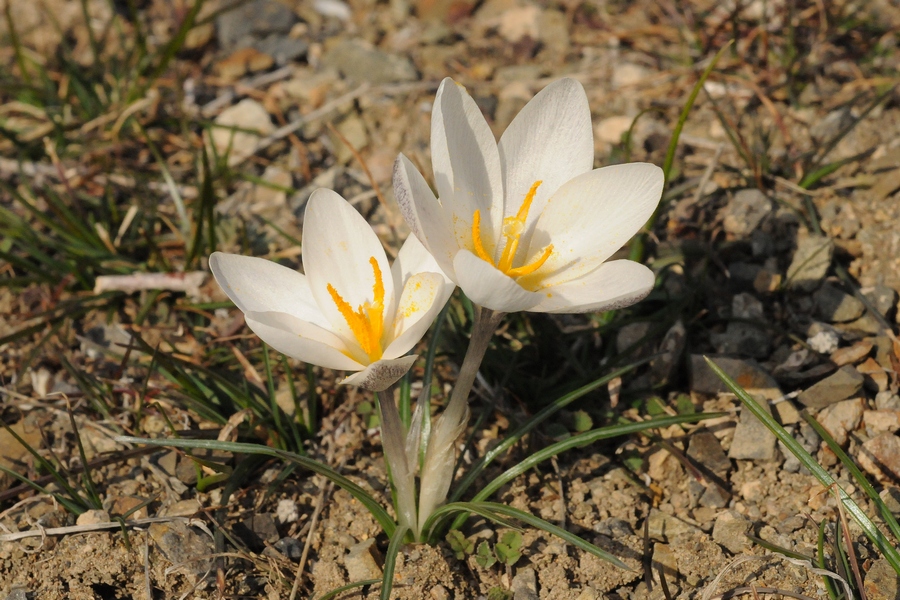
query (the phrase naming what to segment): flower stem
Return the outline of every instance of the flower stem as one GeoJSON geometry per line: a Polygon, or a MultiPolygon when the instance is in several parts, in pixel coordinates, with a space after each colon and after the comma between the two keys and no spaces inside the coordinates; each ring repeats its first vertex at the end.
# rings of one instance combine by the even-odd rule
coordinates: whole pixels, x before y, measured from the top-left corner
{"type": "Polygon", "coordinates": [[[448,404],[442,417],[451,422],[458,422],[462,417],[467,407],[469,395],[473,386],[476,376],[494,332],[505,314],[480,307],[476,313],[469,344],[448,404]]]}
{"type": "Polygon", "coordinates": [[[406,457],[404,429],[397,408],[394,402],[393,385],[384,390],[377,392],[381,423],[383,448],[393,485],[399,524],[404,525],[415,531],[417,524],[414,475],[406,457]]]}
{"type": "Polygon", "coordinates": [[[424,524],[436,508],[445,502],[453,477],[455,466],[455,441],[464,430],[468,413],[468,397],[473,385],[478,370],[495,329],[504,314],[481,308],[476,314],[468,349],[446,410],[436,420],[429,437],[420,479],[419,509],[418,514],[419,520],[416,531],[418,537],[424,524]]]}

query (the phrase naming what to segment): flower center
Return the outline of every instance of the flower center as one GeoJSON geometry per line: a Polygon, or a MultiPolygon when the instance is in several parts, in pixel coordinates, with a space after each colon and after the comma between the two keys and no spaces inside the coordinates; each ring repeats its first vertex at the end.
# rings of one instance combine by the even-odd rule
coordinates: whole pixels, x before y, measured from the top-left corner
{"type": "Polygon", "coordinates": [[[375,257],[370,257],[369,262],[372,266],[374,278],[373,291],[374,298],[372,302],[365,302],[354,311],[349,303],[345,301],[331,284],[327,284],[327,290],[336,306],[348,325],[362,350],[366,353],[370,361],[374,362],[381,359],[383,352],[381,341],[384,330],[384,297],[385,293],[381,271],[375,257]]]}
{"type": "Polygon", "coordinates": [[[480,210],[476,210],[473,215],[472,232],[473,243],[476,255],[510,277],[516,278],[531,274],[541,267],[550,256],[553,250],[553,244],[549,245],[543,249],[540,256],[533,262],[513,268],[513,262],[518,249],[521,236],[525,230],[526,220],[536,192],[542,181],[538,180],[532,185],[516,215],[503,219],[502,235],[505,239],[505,245],[501,254],[499,261],[495,262],[485,249],[482,240],[480,227],[481,221],[480,210]]]}

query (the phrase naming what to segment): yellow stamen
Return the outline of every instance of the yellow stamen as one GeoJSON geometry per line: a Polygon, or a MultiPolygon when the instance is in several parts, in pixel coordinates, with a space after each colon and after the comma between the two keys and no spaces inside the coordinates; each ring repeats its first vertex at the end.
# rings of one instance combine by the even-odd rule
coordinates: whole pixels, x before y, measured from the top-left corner
{"type": "Polygon", "coordinates": [[[383,353],[381,339],[384,329],[384,299],[385,293],[382,273],[375,257],[370,257],[369,262],[373,269],[374,280],[373,289],[373,301],[364,303],[354,311],[349,303],[345,301],[331,284],[327,284],[327,290],[341,315],[342,315],[361,348],[372,362],[379,360],[383,353]]]}
{"type": "Polygon", "coordinates": [[[487,262],[493,264],[492,260],[484,248],[481,237],[480,222],[481,222],[480,215],[480,210],[476,210],[473,215],[472,233],[475,252],[478,257],[487,262]]]}
{"type": "Polygon", "coordinates": [[[553,245],[549,244],[543,251],[541,256],[532,263],[516,268],[509,269],[506,274],[512,277],[519,277],[531,274],[540,268],[548,259],[552,253],[553,249],[553,245]]]}
{"type": "Polygon", "coordinates": [[[510,277],[515,278],[531,274],[540,268],[549,258],[553,250],[552,244],[547,246],[542,252],[538,259],[529,264],[514,268],[513,265],[521,237],[525,230],[526,221],[537,190],[543,181],[539,180],[532,185],[516,215],[503,220],[502,234],[506,241],[499,260],[495,263],[484,247],[481,235],[481,219],[480,210],[476,210],[473,215],[472,233],[474,250],[476,255],[510,277]]]}

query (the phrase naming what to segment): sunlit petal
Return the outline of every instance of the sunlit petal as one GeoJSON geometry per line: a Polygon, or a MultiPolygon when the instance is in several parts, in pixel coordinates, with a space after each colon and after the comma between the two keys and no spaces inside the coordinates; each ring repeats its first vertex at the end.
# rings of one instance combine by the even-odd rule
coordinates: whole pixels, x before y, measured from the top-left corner
{"type": "Polygon", "coordinates": [[[513,312],[527,310],[542,300],[540,295],[523,289],[516,281],[502,273],[493,266],[479,258],[470,252],[464,250],[458,253],[454,261],[454,267],[460,286],[469,298],[475,303],[495,311],[506,312],[513,312]]]}
{"type": "Polygon", "coordinates": [[[260,258],[215,252],[209,258],[209,266],[217,282],[226,294],[243,312],[256,311],[271,311],[288,313],[298,318],[323,327],[329,327],[329,322],[317,305],[305,276],[292,269],[283,266],[271,261],[260,258]]]}
{"type": "Polygon", "coordinates": [[[596,270],[576,279],[542,290],[544,299],[530,310],[534,312],[567,313],[598,312],[622,308],[635,303],[647,296],[654,286],[655,278],[653,272],[642,264],[627,260],[617,260],[602,264],[596,270]]]}
{"type": "Polygon", "coordinates": [[[328,319],[334,329],[347,339],[355,339],[345,317],[338,309],[328,288],[329,284],[351,308],[355,308],[373,300],[375,282],[370,258],[374,257],[381,273],[386,305],[393,304],[393,279],[390,275],[390,267],[380,241],[364,218],[347,202],[339,195],[331,190],[319,189],[314,192],[309,200],[304,219],[303,262],[311,290],[316,302],[328,319]]]}
{"type": "Polygon", "coordinates": [[[302,361],[328,368],[346,370],[360,370],[364,365],[351,358],[341,351],[346,345],[333,334],[314,325],[305,322],[289,314],[281,312],[249,312],[244,315],[249,328],[271,347],[282,353],[302,361]]]}
{"type": "Polygon", "coordinates": [[[553,286],[578,277],[594,269],[618,250],[646,223],[658,204],[663,186],[662,169],[647,163],[631,163],[600,168],[572,179],[561,187],[548,203],[539,219],[527,255],[536,255],[551,242],[556,250],[538,272],[520,281],[524,286],[540,281],[535,287],[553,286]]]}
{"type": "Polygon", "coordinates": [[[480,210],[484,216],[484,229],[490,235],[499,230],[502,217],[503,187],[501,178],[500,161],[496,141],[485,119],[477,105],[464,88],[448,78],[444,80],[439,88],[435,101],[432,116],[431,150],[435,181],[442,204],[450,221],[450,225],[457,240],[469,239],[471,232],[471,219],[475,210],[480,210]]]}
{"type": "Polygon", "coordinates": [[[412,348],[425,333],[447,301],[455,286],[438,273],[420,272],[406,280],[394,318],[393,331],[394,339],[384,352],[384,358],[394,358],[403,354],[412,348]]]}
{"type": "Polygon", "coordinates": [[[438,273],[445,282],[452,285],[452,282],[436,261],[434,257],[414,235],[410,235],[401,247],[391,267],[395,291],[402,290],[410,277],[417,273],[438,273]]]}
{"type": "Polygon", "coordinates": [[[452,276],[452,260],[460,246],[444,210],[422,176],[411,162],[402,153],[395,162],[393,182],[396,197],[402,213],[414,234],[426,247],[445,273],[452,276]]]}
{"type": "Polygon", "coordinates": [[[561,79],[545,87],[518,113],[500,139],[499,149],[505,196],[504,216],[508,217],[516,214],[524,198],[535,181],[542,182],[534,197],[520,245],[521,250],[528,248],[534,225],[553,193],[569,180],[592,169],[594,158],[593,134],[590,110],[585,92],[580,83],[572,79],[561,79]]]}

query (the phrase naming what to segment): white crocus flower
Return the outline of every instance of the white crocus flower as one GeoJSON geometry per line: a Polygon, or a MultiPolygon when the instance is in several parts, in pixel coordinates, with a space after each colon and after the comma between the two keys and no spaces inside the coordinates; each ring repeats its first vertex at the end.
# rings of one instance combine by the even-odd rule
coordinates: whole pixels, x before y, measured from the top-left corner
{"type": "Polygon", "coordinates": [[[303,226],[303,260],[305,275],[265,259],[215,252],[209,258],[210,267],[219,285],[244,314],[248,326],[267,344],[286,355],[326,368],[357,372],[340,382],[376,391],[386,389],[409,370],[416,356],[404,356],[422,337],[452,293],[454,286],[415,236],[409,236],[391,267],[379,240],[363,217],[336,192],[319,188],[309,199],[303,226]]]}
{"type": "Polygon", "coordinates": [[[401,154],[395,165],[394,190],[407,222],[446,273],[477,304],[497,312],[528,311],[558,313],[600,311],[626,306],[647,296],[655,280],[649,268],[629,260],[606,261],[648,221],[660,199],[664,181],[662,170],[653,164],[635,163],[592,169],[594,153],[591,118],[585,91],[577,81],[565,78],[550,85],[534,97],[515,118],[497,143],[477,105],[462,86],[448,78],[441,83],[433,106],[431,140],[432,163],[439,200],[409,160],[401,154]]]}

